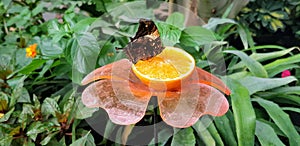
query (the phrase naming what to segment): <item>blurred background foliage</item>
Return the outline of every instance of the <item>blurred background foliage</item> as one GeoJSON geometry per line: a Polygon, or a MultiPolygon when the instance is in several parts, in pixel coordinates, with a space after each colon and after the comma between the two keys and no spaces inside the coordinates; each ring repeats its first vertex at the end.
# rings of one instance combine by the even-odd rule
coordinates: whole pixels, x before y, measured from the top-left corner
{"type": "MultiPolygon", "coordinates": [[[[133,144],[142,139],[144,143],[153,145],[156,140],[161,145],[287,145],[298,146],[300,141],[300,125],[299,121],[300,89],[299,83],[300,75],[299,36],[300,26],[299,22],[300,4],[298,0],[250,0],[238,1],[234,0],[214,1],[205,0],[175,1],[168,2],[151,0],[146,1],[92,0],[73,1],[69,0],[60,0],[56,1],[46,0],[39,1],[33,0],[1,0],[0,5],[0,116],[0,145],[108,145],[133,144]],[[129,37],[134,36],[138,26],[137,19],[141,17],[153,19],[158,26],[164,44],[181,47],[194,56],[198,66],[207,70],[221,77],[232,90],[232,95],[228,96],[231,108],[225,116],[215,118],[207,116],[201,118],[194,126],[184,129],[178,129],[167,126],[154,132],[156,136],[151,137],[144,131],[136,131],[135,126],[121,126],[112,124],[102,109],[92,108],[87,108],[80,102],[80,95],[84,87],[80,86],[80,82],[85,75],[94,69],[124,57],[121,49],[130,41],[129,37]],[[93,129],[85,119],[93,116],[98,117],[100,129],[93,129]],[[38,47],[32,50],[38,55],[29,57],[25,49],[35,43],[38,47]],[[287,71],[291,74],[287,76],[281,74],[287,71]],[[100,135],[98,130],[102,131],[100,135]]],[[[147,115],[137,125],[153,125],[155,118],[161,121],[156,109],[150,103],[147,115]]]]}

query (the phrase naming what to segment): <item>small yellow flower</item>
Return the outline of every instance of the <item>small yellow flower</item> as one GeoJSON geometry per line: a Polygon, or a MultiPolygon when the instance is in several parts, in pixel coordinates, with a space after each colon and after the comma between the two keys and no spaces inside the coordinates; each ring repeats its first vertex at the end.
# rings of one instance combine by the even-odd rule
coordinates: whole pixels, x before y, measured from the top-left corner
{"type": "Polygon", "coordinates": [[[0,113],[0,120],[3,116],[4,118],[4,113],[0,113]]]}
{"type": "Polygon", "coordinates": [[[37,54],[36,48],[37,46],[36,42],[35,44],[33,44],[26,48],[26,57],[34,58],[37,54]]]}

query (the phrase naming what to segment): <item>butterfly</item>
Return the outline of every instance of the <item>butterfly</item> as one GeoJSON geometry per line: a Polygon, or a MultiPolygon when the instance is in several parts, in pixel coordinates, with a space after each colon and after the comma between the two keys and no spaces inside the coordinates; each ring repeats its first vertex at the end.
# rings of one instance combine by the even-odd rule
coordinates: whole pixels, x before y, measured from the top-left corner
{"type": "Polygon", "coordinates": [[[131,62],[135,64],[137,61],[142,60],[146,60],[155,56],[162,52],[164,48],[156,25],[155,24],[152,20],[144,19],[140,19],[139,22],[139,26],[137,31],[135,35],[131,40],[128,45],[124,48],[122,49],[124,50],[127,57],[131,62]]]}

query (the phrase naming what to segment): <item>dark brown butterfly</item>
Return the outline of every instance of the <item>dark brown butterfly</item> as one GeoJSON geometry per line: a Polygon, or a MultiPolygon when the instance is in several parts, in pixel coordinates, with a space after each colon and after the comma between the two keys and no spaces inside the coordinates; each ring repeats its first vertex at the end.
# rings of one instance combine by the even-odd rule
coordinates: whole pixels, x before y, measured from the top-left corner
{"type": "Polygon", "coordinates": [[[131,38],[131,42],[124,48],[125,53],[130,61],[134,63],[135,63],[139,60],[146,60],[157,55],[162,52],[164,48],[161,41],[159,33],[157,27],[153,21],[152,20],[144,19],[140,19],[139,22],[139,27],[135,37],[131,38]]]}

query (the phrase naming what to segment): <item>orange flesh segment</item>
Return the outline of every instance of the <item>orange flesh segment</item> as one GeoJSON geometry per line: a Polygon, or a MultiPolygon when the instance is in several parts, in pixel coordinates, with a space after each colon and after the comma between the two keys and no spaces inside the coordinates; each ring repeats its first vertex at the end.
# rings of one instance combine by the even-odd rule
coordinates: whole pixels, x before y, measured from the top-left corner
{"type": "Polygon", "coordinates": [[[142,73],[142,74],[146,75],[151,78],[160,79],[170,79],[178,77],[180,75],[176,68],[171,64],[165,61],[163,58],[159,57],[154,57],[152,58],[144,61],[142,60],[138,61],[135,65],[136,69],[142,73]]]}

